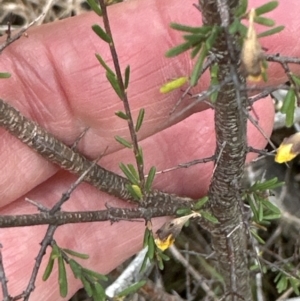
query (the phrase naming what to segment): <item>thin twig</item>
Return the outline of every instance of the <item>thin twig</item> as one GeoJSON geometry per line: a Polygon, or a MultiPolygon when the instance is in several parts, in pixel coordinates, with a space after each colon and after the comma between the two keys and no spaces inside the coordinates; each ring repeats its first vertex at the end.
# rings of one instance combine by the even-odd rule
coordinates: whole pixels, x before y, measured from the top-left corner
{"type": "Polygon", "coordinates": [[[211,297],[213,300],[217,301],[218,299],[217,297],[211,289],[206,283],[207,280],[194,269],[189,263],[180,253],[177,248],[173,245],[169,248],[169,249],[174,258],[180,262],[185,268],[194,278],[200,285],[201,283],[201,288],[206,292],[207,296],[211,297]]]}
{"type": "Polygon", "coordinates": [[[216,158],[214,154],[213,156],[201,159],[197,159],[189,162],[183,163],[181,163],[176,166],[159,171],[156,172],[156,176],[158,174],[163,174],[172,171],[184,168],[188,168],[195,165],[200,164],[211,162],[215,161],[216,158]]]}
{"type": "Polygon", "coordinates": [[[31,293],[32,293],[35,287],[35,283],[40,266],[43,258],[46,252],[47,247],[50,245],[53,239],[53,236],[57,228],[57,226],[51,225],[50,224],[45,235],[41,243],[41,247],[37,256],[35,260],[36,262],[33,269],[29,282],[26,289],[23,294],[24,294],[24,301],[28,301],[31,293]]]}
{"type": "Polygon", "coordinates": [[[45,14],[43,13],[34,20],[11,37],[8,37],[5,41],[5,42],[0,45],[0,55],[4,49],[17,40],[32,26],[37,23],[40,18],[45,14]]]}
{"type": "Polygon", "coordinates": [[[73,211],[75,212],[60,211],[51,216],[48,212],[43,212],[35,214],[13,215],[0,215],[0,228],[21,227],[39,225],[47,224],[56,226],[73,223],[83,223],[92,222],[109,221],[114,222],[122,220],[143,219],[148,220],[155,217],[170,216],[176,215],[176,210],[183,208],[193,208],[193,202],[186,205],[161,206],[154,208],[115,208],[111,207],[106,210],[94,211],[73,211]]]}
{"type": "Polygon", "coordinates": [[[120,66],[119,61],[118,55],[114,44],[113,37],[111,30],[108,16],[107,12],[106,5],[103,0],[98,0],[102,11],[103,21],[106,32],[111,39],[109,46],[115,69],[119,87],[122,92],[122,96],[121,100],[122,100],[126,115],[127,115],[128,126],[131,138],[135,157],[139,176],[140,186],[143,192],[145,181],[144,170],[144,166],[142,162],[138,159],[141,155],[139,148],[137,136],[133,120],[129,103],[126,91],[124,84],[120,66]]]}

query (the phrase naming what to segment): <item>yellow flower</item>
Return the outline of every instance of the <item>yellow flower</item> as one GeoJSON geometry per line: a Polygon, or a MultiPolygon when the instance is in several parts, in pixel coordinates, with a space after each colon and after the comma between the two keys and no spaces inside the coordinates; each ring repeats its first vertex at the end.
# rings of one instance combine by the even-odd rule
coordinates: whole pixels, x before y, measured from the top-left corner
{"type": "Polygon", "coordinates": [[[284,139],[277,151],[277,153],[275,157],[275,161],[278,163],[284,163],[289,161],[295,158],[300,152],[300,133],[296,133],[296,134],[284,139]]]}

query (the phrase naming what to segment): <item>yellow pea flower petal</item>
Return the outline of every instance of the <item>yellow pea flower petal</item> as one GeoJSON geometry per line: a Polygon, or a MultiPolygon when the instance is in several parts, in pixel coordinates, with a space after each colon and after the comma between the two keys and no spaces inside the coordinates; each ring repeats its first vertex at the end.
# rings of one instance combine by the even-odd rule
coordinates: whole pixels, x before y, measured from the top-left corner
{"type": "Polygon", "coordinates": [[[289,161],[295,158],[300,152],[300,133],[296,133],[296,134],[284,139],[277,151],[277,153],[275,157],[275,161],[278,163],[284,163],[289,161]]]}
{"type": "Polygon", "coordinates": [[[287,144],[289,145],[282,145],[278,148],[277,153],[275,157],[275,161],[278,163],[284,163],[289,161],[296,157],[297,154],[292,153],[291,150],[293,145],[291,144],[287,144]]]}
{"type": "Polygon", "coordinates": [[[196,212],[192,212],[194,213],[188,215],[177,218],[165,223],[161,228],[157,230],[156,235],[157,233],[157,238],[155,239],[155,243],[159,249],[163,251],[170,247],[174,242],[176,237],[178,236],[181,231],[182,228],[187,221],[191,218],[200,217],[200,213],[196,212]]]}
{"type": "Polygon", "coordinates": [[[175,241],[175,239],[171,233],[165,240],[161,240],[160,238],[156,238],[155,241],[156,246],[163,251],[169,248],[175,241]]]}

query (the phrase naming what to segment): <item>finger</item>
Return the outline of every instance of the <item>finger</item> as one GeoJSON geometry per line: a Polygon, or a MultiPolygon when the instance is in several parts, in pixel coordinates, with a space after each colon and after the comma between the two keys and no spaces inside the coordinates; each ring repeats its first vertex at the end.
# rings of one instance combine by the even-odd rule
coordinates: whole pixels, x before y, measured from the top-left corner
{"type": "MultiPolygon", "coordinates": [[[[1,59],[1,70],[10,70],[13,76],[10,80],[0,82],[0,88],[3,92],[2,96],[26,115],[40,124],[66,143],[70,145],[85,127],[92,127],[81,142],[81,151],[95,158],[107,148],[110,153],[120,148],[113,138],[116,134],[128,136],[126,123],[115,116],[114,112],[122,109],[122,105],[105,78],[105,73],[95,58],[94,53],[98,52],[110,63],[107,45],[96,37],[90,28],[93,23],[101,21],[93,13],[83,16],[33,29],[28,32],[28,37],[16,42],[5,51],[1,59]]],[[[164,11],[156,10],[154,1],[151,5],[135,5],[135,19],[130,18],[132,23],[124,20],[126,11],[132,10],[133,2],[125,3],[121,11],[112,7],[111,12],[112,26],[117,33],[115,38],[117,46],[120,51],[121,65],[131,64],[132,73],[128,93],[134,118],[136,119],[138,108],[142,107],[146,108],[146,120],[139,139],[160,130],[162,122],[166,120],[172,104],[179,97],[179,93],[165,96],[158,93],[159,85],[166,79],[186,72],[190,65],[188,61],[176,60],[175,68],[164,59],[158,60],[169,46],[170,42],[166,38],[169,20],[161,18],[164,11]],[[158,29],[153,31],[153,26],[146,22],[144,16],[150,10],[153,15],[153,21],[158,29]],[[132,48],[132,26],[145,28],[145,32],[136,34],[132,48]],[[157,44],[153,52],[152,44],[157,44]]],[[[15,139],[2,130],[1,137],[3,142],[0,146],[1,182],[3,186],[0,198],[7,203],[23,194],[44,181],[57,170],[15,139]],[[12,184],[12,176],[19,185],[17,189],[12,184]],[[18,173],[13,172],[18,168],[18,173]]],[[[172,9],[170,13],[174,14],[176,11],[172,9]]]]}
{"type": "MultiPolygon", "coordinates": [[[[83,141],[82,150],[88,155],[95,157],[108,146],[109,153],[119,148],[112,138],[116,134],[128,136],[126,124],[114,116],[114,112],[122,108],[121,104],[107,82],[105,76],[93,54],[96,50],[110,63],[107,45],[98,39],[90,29],[90,25],[96,22],[100,22],[96,16],[87,14],[80,17],[30,30],[28,39],[24,38],[9,47],[5,52],[0,63],[3,70],[10,70],[14,75],[12,79],[0,82],[3,96],[28,116],[37,121],[69,145],[86,125],[92,127],[83,141]]],[[[187,54],[171,60],[157,60],[158,57],[162,58],[166,50],[182,41],[179,34],[169,29],[167,25],[170,21],[184,22],[187,14],[192,25],[199,21],[199,12],[190,5],[183,5],[176,1],[172,6],[163,3],[158,11],[154,1],[137,4],[135,1],[112,7],[110,12],[116,44],[123,69],[130,63],[132,71],[131,81],[128,93],[134,117],[135,119],[139,108],[143,106],[146,110],[145,124],[141,131],[140,138],[148,136],[167,126],[166,117],[182,92],[176,92],[169,95],[162,95],[158,93],[159,86],[168,79],[189,73],[192,65],[187,54]],[[126,11],[131,11],[134,6],[136,19],[129,21],[126,11]],[[133,34],[133,26],[145,29],[142,34],[133,34]],[[150,11],[152,15],[151,23],[145,17],[150,11]]],[[[8,202],[26,192],[52,175],[56,170],[51,164],[47,164],[24,146],[4,133],[1,151],[0,163],[6,178],[2,182],[4,186],[2,197],[8,202]],[[11,178],[14,170],[18,167],[22,161],[22,169],[15,177],[16,181],[23,180],[18,190],[11,186],[11,178]]],[[[276,37],[271,37],[267,46],[272,52],[274,44],[282,45],[276,37]]],[[[287,45],[295,52],[299,51],[295,39],[287,45]]],[[[199,89],[207,87],[207,77],[203,77],[199,89]]],[[[292,20],[288,25],[292,31],[298,24],[292,20]]],[[[278,68],[270,68],[272,75],[278,68]]],[[[279,20],[284,19],[278,15],[279,20]]]]}
{"type": "MultiPolygon", "coordinates": [[[[67,225],[60,227],[56,233],[55,238],[60,246],[89,254],[91,258],[84,265],[101,273],[107,273],[117,266],[126,259],[141,249],[144,226],[143,222],[129,222],[121,221],[112,225],[108,222],[73,225],[67,225]],[[70,233],[77,233],[71,236],[70,233]]],[[[200,113],[193,115],[182,122],[142,142],[148,170],[153,163],[159,170],[192,160],[210,156],[215,152],[211,145],[215,144],[213,126],[213,112],[208,110],[201,116],[206,123],[206,127],[200,126],[198,120],[200,113]],[[160,156],[155,155],[152,149],[160,150],[160,156]],[[201,136],[209,143],[203,143],[201,136]],[[193,147],[185,147],[191,143],[193,147]]],[[[46,230],[45,225],[31,228],[0,229],[1,242],[3,246],[3,254],[4,262],[11,262],[6,271],[8,279],[14,279],[9,284],[10,293],[14,295],[24,288],[31,272],[40,242],[46,230]],[[17,246],[30,247],[31,252],[24,252],[17,246]]],[[[212,163],[199,165],[158,176],[155,181],[155,187],[171,193],[190,196],[195,198],[203,196],[207,191],[211,176],[212,168],[212,163]]],[[[104,194],[87,184],[83,184],[75,190],[68,202],[64,206],[62,210],[77,211],[106,209],[106,204],[113,207],[125,207],[129,205],[104,194]]],[[[51,208],[54,204],[76,179],[65,172],[60,172],[33,190],[26,196],[51,208]]],[[[57,277],[54,273],[46,283],[41,281],[41,274],[45,266],[44,262],[37,280],[36,290],[34,296],[40,296],[41,292],[50,300],[58,297],[57,277]]],[[[272,112],[272,101],[267,99],[255,104],[255,110],[258,114],[260,124],[269,135],[272,130],[267,112],[272,112]]],[[[4,209],[1,214],[22,214],[36,211],[22,198],[4,209]]],[[[117,166],[112,162],[129,161],[132,157],[130,151],[122,150],[107,157],[103,165],[112,170],[117,170],[117,166]]],[[[264,147],[266,141],[254,127],[249,128],[249,145],[258,148],[264,147]]],[[[70,295],[78,289],[79,285],[71,275],[69,281],[70,295]]],[[[156,228],[162,225],[165,219],[158,219],[155,223],[156,228]]]]}

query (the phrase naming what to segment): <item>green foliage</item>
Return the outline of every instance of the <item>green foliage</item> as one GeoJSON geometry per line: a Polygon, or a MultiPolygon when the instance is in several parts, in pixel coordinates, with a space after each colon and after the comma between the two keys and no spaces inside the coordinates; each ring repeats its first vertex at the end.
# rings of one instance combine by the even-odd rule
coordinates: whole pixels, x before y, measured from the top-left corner
{"type": "Polygon", "coordinates": [[[149,229],[149,227],[146,227],[145,230],[143,243],[144,249],[145,247],[147,248],[147,252],[144,258],[140,271],[144,270],[148,261],[152,262],[156,262],[157,266],[158,264],[159,269],[163,270],[164,266],[163,261],[167,261],[170,259],[167,255],[163,253],[163,251],[158,248],[155,243],[153,236],[152,230],[149,229]]]}
{"type": "Polygon", "coordinates": [[[107,78],[115,92],[119,97],[122,101],[123,100],[124,94],[124,92],[122,91],[117,78],[115,74],[111,74],[110,72],[107,72],[106,75],[107,78]]]}
{"type": "Polygon", "coordinates": [[[101,284],[98,282],[103,281],[108,281],[107,277],[94,271],[85,268],[80,265],[79,263],[72,259],[69,259],[69,264],[73,273],[75,278],[81,280],[81,281],[88,296],[94,298],[94,300],[105,301],[106,299],[105,291],[101,284]]]}
{"type": "Polygon", "coordinates": [[[202,208],[209,200],[210,199],[206,196],[198,200],[195,204],[193,208],[195,209],[193,210],[198,210],[202,208]]]}
{"type": "Polygon", "coordinates": [[[156,170],[155,166],[152,166],[149,171],[146,181],[145,186],[145,191],[148,192],[151,190],[152,184],[154,180],[156,172],[156,170]]]}
{"type": "Polygon", "coordinates": [[[284,185],[284,182],[278,182],[278,178],[275,177],[269,180],[265,181],[262,182],[260,181],[255,182],[247,191],[251,193],[254,192],[262,192],[266,190],[271,190],[280,187],[284,185]]]}
{"type": "Polygon", "coordinates": [[[80,253],[69,249],[65,249],[65,248],[61,250],[71,256],[86,260],[87,259],[89,259],[89,255],[87,254],[80,253]]]}
{"type": "Polygon", "coordinates": [[[99,62],[102,66],[107,72],[113,74],[111,75],[115,75],[115,73],[111,70],[113,69],[110,69],[103,59],[100,54],[96,53],[98,54],[95,54],[96,57],[99,62]]]}
{"type": "Polygon", "coordinates": [[[66,264],[70,264],[69,265],[76,279],[80,279],[89,297],[94,297],[94,300],[105,301],[105,291],[98,281],[107,281],[107,277],[94,271],[85,268],[73,259],[69,259],[68,255],[82,259],[87,259],[90,257],[85,254],[79,253],[75,251],[67,249],[60,249],[54,242],[52,249],[45,271],[43,275],[43,281],[46,281],[49,277],[53,269],[54,261],[57,260],[58,268],[58,280],[60,292],[61,297],[66,297],[68,293],[68,283],[66,269],[66,264]]]}
{"type": "Polygon", "coordinates": [[[261,15],[269,12],[275,9],[276,7],[277,9],[278,3],[279,5],[278,1],[271,1],[267,3],[266,3],[259,7],[255,9],[256,16],[260,16],[261,15]]]}
{"type": "Polygon", "coordinates": [[[0,72],[0,78],[10,78],[11,76],[11,74],[7,72],[0,72]]]}
{"type": "Polygon", "coordinates": [[[133,284],[119,293],[118,293],[116,297],[119,298],[127,296],[130,294],[135,293],[137,291],[146,284],[146,281],[144,280],[137,282],[133,284]]]}
{"type": "Polygon", "coordinates": [[[218,219],[209,213],[210,212],[200,210],[199,212],[203,218],[210,222],[214,224],[218,224],[219,223],[218,219]]]}
{"type": "Polygon", "coordinates": [[[248,5],[248,1],[246,0],[240,0],[240,4],[237,8],[235,12],[235,16],[238,18],[240,18],[246,14],[247,9],[248,5]]]}
{"type": "Polygon", "coordinates": [[[140,109],[139,113],[135,127],[135,131],[138,132],[140,129],[142,125],[144,119],[145,111],[143,107],[142,109],[140,109]]]}
{"type": "Polygon", "coordinates": [[[132,185],[127,184],[126,187],[129,192],[134,199],[137,200],[137,201],[142,199],[143,195],[141,190],[139,186],[137,185],[132,184],[132,185]]]}
{"type": "Polygon", "coordinates": [[[296,95],[295,90],[291,87],[285,97],[283,105],[281,109],[281,112],[286,114],[286,125],[287,127],[291,127],[293,125],[294,121],[294,115],[296,103],[296,95]]]}
{"type": "Polygon", "coordinates": [[[209,52],[213,46],[220,32],[221,28],[217,26],[209,26],[195,27],[187,26],[175,23],[171,23],[171,27],[176,30],[188,33],[183,36],[185,42],[169,50],[166,54],[167,57],[173,57],[178,55],[190,49],[192,50],[191,55],[192,59],[198,55],[198,57],[191,76],[190,83],[191,86],[195,86],[198,81],[202,71],[203,64],[209,52]]]}
{"type": "Polygon", "coordinates": [[[293,271],[291,270],[297,271],[297,277],[293,277],[282,271],[279,271],[274,280],[278,293],[282,293],[289,289],[291,287],[296,295],[300,295],[299,286],[300,288],[300,282],[299,273],[298,269],[294,268],[291,264],[287,264],[285,268],[286,271],[293,271]]]}
{"type": "Polygon", "coordinates": [[[60,292],[61,297],[66,297],[68,292],[68,284],[67,277],[66,273],[65,262],[62,256],[62,254],[61,253],[59,257],[58,255],[58,280],[59,284],[60,292]]]}
{"type": "Polygon", "coordinates": [[[132,143],[127,140],[126,139],[119,136],[116,136],[114,137],[117,142],[118,142],[123,146],[127,148],[131,148],[130,149],[132,148],[132,143]]]}
{"type": "Polygon", "coordinates": [[[98,4],[95,0],[87,0],[88,3],[91,8],[97,15],[101,17],[102,16],[102,12],[98,4]]]}
{"type": "Polygon", "coordinates": [[[257,17],[254,17],[254,22],[258,24],[265,25],[263,26],[271,27],[275,25],[275,21],[269,18],[264,17],[260,17],[261,16],[257,17]]]}
{"type": "Polygon", "coordinates": [[[130,67],[129,65],[125,68],[125,72],[124,79],[125,77],[124,88],[126,89],[128,88],[130,77],[130,67]]]}
{"type": "Polygon", "coordinates": [[[291,127],[294,123],[294,116],[296,105],[297,95],[299,99],[299,95],[300,83],[300,79],[297,75],[291,74],[291,77],[293,82],[289,90],[284,99],[284,101],[283,105],[281,109],[281,112],[286,114],[286,125],[287,127],[291,127]]]}
{"type": "MultiPolygon", "coordinates": [[[[235,15],[236,16],[234,20],[230,26],[229,31],[232,35],[237,33],[240,37],[245,38],[248,30],[246,26],[241,23],[241,19],[248,18],[249,12],[247,12],[248,0],[242,0],[239,7],[237,9],[235,15]]],[[[278,5],[278,1],[271,1],[255,9],[255,13],[254,22],[268,27],[271,27],[275,25],[275,21],[269,18],[261,16],[275,9],[278,5]]],[[[278,26],[268,30],[257,34],[257,37],[260,38],[272,35],[278,33],[284,29],[284,26],[278,26]]]]}
{"type": "MultiPolygon", "coordinates": [[[[219,69],[218,64],[214,64],[211,68],[210,79],[211,77],[210,85],[210,89],[215,89],[213,88],[219,85],[218,77],[218,73],[219,69]]],[[[218,90],[216,90],[210,94],[210,99],[212,103],[215,103],[217,99],[218,95],[218,90]]]]}
{"type": "MultiPolygon", "coordinates": [[[[106,77],[107,79],[110,83],[112,87],[121,100],[123,100],[124,94],[124,93],[121,89],[118,81],[116,75],[111,68],[108,67],[108,66],[103,59],[100,54],[94,54],[101,65],[106,71],[106,77]]],[[[129,81],[129,78],[128,79],[129,81]]]]}
{"type": "MultiPolygon", "coordinates": [[[[281,214],[279,209],[269,200],[269,195],[268,190],[271,190],[281,186],[285,183],[281,182],[278,182],[278,178],[274,178],[267,181],[262,182],[258,181],[251,186],[250,188],[245,191],[244,197],[247,201],[250,206],[252,213],[253,213],[252,220],[254,224],[261,225],[268,225],[272,219],[273,220],[280,218],[281,214]]],[[[251,228],[251,232],[256,239],[261,243],[265,242],[260,238],[255,230],[251,228]]]]}
{"type": "Polygon", "coordinates": [[[273,35],[280,32],[281,31],[286,27],[282,26],[278,26],[276,27],[275,27],[269,30],[262,32],[257,35],[258,38],[260,38],[268,36],[273,35]]]}
{"type": "Polygon", "coordinates": [[[130,118],[126,115],[127,114],[121,111],[117,111],[116,113],[115,111],[115,115],[121,118],[122,119],[127,120],[130,118]]]}
{"type": "Polygon", "coordinates": [[[96,24],[95,24],[93,25],[92,26],[92,30],[104,41],[108,43],[111,43],[112,41],[111,37],[101,28],[102,27],[96,24]]]}
{"type": "Polygon", "coordinates": [[[125,165],[124,163],[120,163],[119,166],[122,171],[126,177],[131,183],[135,185],[139,185],[140,180],[139,177],[138,173],[135,168],[132,164],[125,165]]]}

